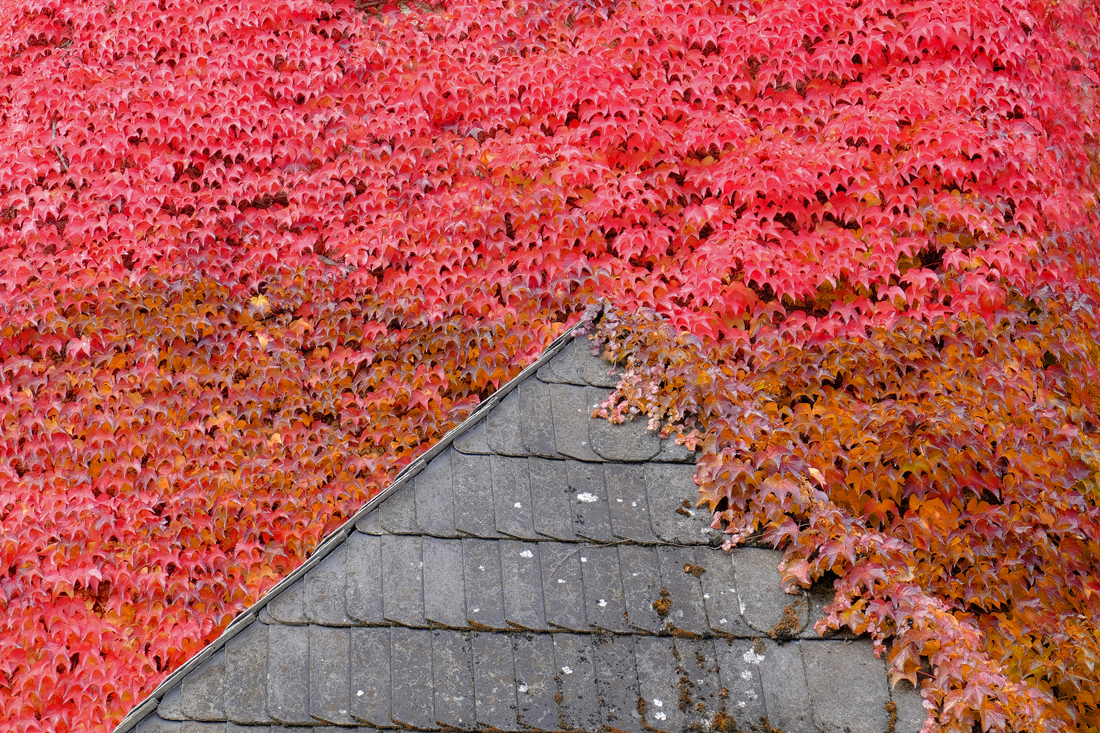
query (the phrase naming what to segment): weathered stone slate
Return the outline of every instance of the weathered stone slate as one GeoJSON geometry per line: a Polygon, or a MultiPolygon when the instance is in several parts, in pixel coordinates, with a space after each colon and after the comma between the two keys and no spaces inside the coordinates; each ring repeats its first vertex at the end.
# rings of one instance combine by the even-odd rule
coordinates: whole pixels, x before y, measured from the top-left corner
{"type": "Polygon", "coordinates": [[[225,692],[225,707],[228,720],[243,724],[259,724],[271,722],[266,710],[266,686],[263,682],[267,675],[268,647],[268,626],[254,620],[250,625],[227,642],[226,647],[225,692]]]}
{"type": "Polygon", "coordinates": [[[533,508],[528,471],[528,459],[502,456],[492,456],[490,462],[496,529],[500,534],[521,539],[538,539],[534,528],[533,508]]]}
{"type": "Polygon", "coordinates": [[[438,537],[456,537],[458,533],[455,528],[453,485],[451,469],[451,449],[447,449],[435,457],[415,478],[415,510],[416,522],[419,532],[438,537]]]}
{"type": "Polygon", "coordinates": [[[929,713],[923,706],[923,699],[918,689],[906,680],[901,680],[893,688],[891,694],[892,700],[896,706],[897,720],[895,726],[895,733],[919,733],[929,713]]]}
{"type": "Polygon", "coordinates": [[[452,457],[452,467],[454,495],[455,526],[459,533],[477,537],[492,538],[500,536],[496,528],[489,456],[454,453],[452,457]]]}
{"type": "Polygon", "coordinates": [[[656,548],[631,545],[620,545],[618,549],[620,570],[629,625],[633,628],[651,633],[658,633],[664,630],[666,622],[653,605],[661,600],[661,580],[656,548]]]}
{"type": "Polygon", "coordinates": [[[641,695],[638,683],[634,651],[634,637],[630,635],[596,634],[593,638],[597,687],[602,703],[601,707],[602,723],[606,728],[633,733],[641,733],[641,717],[637,711],[637,701],[641,695]]]}
{"type": "Polygon", "coordinates": [[[394,722],[403,726],[423,729],[433,727],[435,721],[432,684],[433,677],[431,640],[433,632],[426,630],[395,627],[391,629],[391,716],[394,722]]]}
{"type": "Polygon", "coordinates": [[[710,629],[719,634],[743,637],[756,635],[741,617],[733,563],[730,553],[717,548],[697,547],[695,551],[696,563],[705,570],[700,577],[705,608],[710,629]]]}
{"type": "Polygon", "coordinates": [[[548,383],[561,383],[580,384],[584,383],[577,371],[573,350],[575,340],[570,339],[556,355],[538,369],[536,375],[541,380],[548,383]]]}
{"type": "Polygon", "coordinates": [[[314,722],[309,713],[309,631],[307,627],[282,625],[269,626],[268,677],[268,714],[273,720],[287,724],[310,724],[314,722]]]}
{"type": "Polygon", "coordinates": [[[721,639],[716,642],[709,639],[694,639],[676,638],[674,642],[674,648],[679,659],[682,672],[677,682],[680,696],[678,705],[688,720],[689,727],[706,730],[716,714],[724,708],[725,700],[722,695],[719,673],[719,668],[714,647],[715,643],[725,644],[721,639]]]}
{"type": "Polygon", "coordinates": [[[859,637],[846,628],[828,631],[823,635],[818,633],[815,629],[815,624],[825,618],[824,607],[834,600],[835,591],[827,581],[818,581],[809,589],[803,591],[809,606],[808,619],[799,636],[808,639],[827,639],[852,640],[859,637]]]}
{"type": "Polygon", "coordinates": [[[677,663],[673,655],[673,640],[668,637],[658,637],[636,636],[634,640],[639,686],[643,702],[638,703],[639,713],[643,710],[646,724],[651,728],[669,733],[679,733],[686,728],[687,720],[678,706],[679,692],[677,686],[679,675],[676,670],[677,663]]]}
{"type": "Polygon", "coordinates": [[[608,631],[623,633],[628,631],[625,602],[617,549],[613,546],[582,546],[580,553],[581,566],[585,590],[585,609],[589,624],[608,631]]]}
{"type": "Polygon", "coordinates": [[[577,372],[586,383],[595,386],[612,388],[617,386],[621,375],[615,366],[603,360],[601,356],[592,354],[589,339],[582,337],[574,340],[574,355],[577,372]]]}
{"type": "Polygon", "coordinates": [[[645,465],[647,495],[652,525],[657,536],[663,541],[678,544],[707,544],[712,533],[721,534],[709,528],[711,513],[705,508],[694,508],[698,497],[698,488],[694,482],[695,465],[686,464],[650,464],[645,465]]]}
{"type": "Polygon", "coordinates": [[[819,640],[801,642],[805,672],[813,711],[813,721],[822,733],[880,733],[889,727],[891,717],[885,706],[891,700],[884,662],[875,657],[872,643],[868,638],[852,642],[819,640]]]}
{"type": "Polygon", "coordinates": [[[466,596],[466,612],[468,621],[476,628],[504,629],[508,627],[504,615],[501,570],[499,552],[499,542],[490,540],[464,539],[462,543],[464,560],[464,577],[466,596]]]}
{"type": "MultiPolygon", "coordinates": [[[[183,708],[182,684],[169,691],[160,701],[157,708],[157,714],[165,720],[176,721],[189,719],[183,708]]],[[[265,668],[264,672],[266,673],[266,648],[265,651],[265,668]]],[[[266,717],[266,707],[263,712],[264,717],[266,717]]]]}
{"type": "Polygon", "coordinates": [[[761,664],[766,661],[765,653],[766,649],[762,640],[737,639],[731,641],[715,640],[715,649],[720,670],[720,683],[727,691],[726,712],[733,716],[741,730],[750,730],[752,725],[757,725],[761,717],[768,715],[765,705],[762,685],[761,664]]]}
{"type": "Polygon", "coordinates": [[[571,500],[573,511],[573,529],[578,536],[599,542],[614,542],[607,500],[607,492],[601,465],[571,461],[566,462],[568,484],[572,493],[571,500]]]}
{"type": "Polygon", "coordinates": [[[558,690],[555,680],[555,665],[553,639],[550,634],[517,634],[512,637],[519,721],[522,725],[539,730],[556,730],[559,726],[559,711],[555,696],[558,690]]]}
{"type": "Polygon", "coordinates": [[[373,725],[387,727],[392,726],[391,707],[391,682],[390,627],[359,627],[350,629],[350,663],[349,712],[356,720],[373,725]]]}
{"type": "Polygon", "coordinates": [[[466,614],[463,561],[461,541],[456,539],[444,539],[424,537],[422,550],[423,556],[424,618],[431,623],[456,628],[467,626],[466,614]]]}
{"type": "Polygon", "coordinates": [[[390,621],[409,626],[427,626],[424,616],[423,586],[422,537],[416,536],[384,535],[381,542],[383,604],[385,618],[390,621]]]}
{"type": "Polygon", "coordinates": [[[435,630],[431,634],[435,722],[452,728],[471,729],[476,726],[472,658],[472,650],[469,635],[456,632],[435,630]]]}
{"type": "Polygon", "coordinates": [[[348,616],[357,622],[368,624],[381,624],[385,619],[382,584],[381,537],[354,532],[349,535],[345,543],[345,573],[345,609],[348,616]]]}
{"type": "Polygon", "coordinates": [[[416,521],[416,490],[415,481],[408,481],[401,487],[385,498],[378,507],[380,525],[388,532],[398,534],[417,534],[419,530],[416,521]]]}
{"type": "Polygon", "coordinates": [[[529,458],[528,463],[528,471],[533,511],[533,526],[537,534],[556,539],[570,541],[576,539],[573,526],[570,488],[568,482],[566,464],[562,461],[554,461],[538,458],[529,458]]]}
{"type": "Polygon", "coordinates": [[[787,594],[782,590],[781,577],[778,566],[782,556],[780,552],[766,549],[737,548],[732,553],[735,576],[740,606],[745,621],[755,630],[767,634],[775,633],[782,637],[794,637],[806,626],[808,618],[808,602],[806,597],[787,594]]]}
{"type": "Polygon", "coordinates": [[[353,622],[345,613],[345,589],[346,545],[340,544],[327,556],[303,579],[305,583],[305,595],[303,603],[306,618],[313,623],[331,626],[346,626],[353,622]]]}
{"type": "Polygon", "coordinates": [[[518,390],[513,390],[494,408],[487,414],[487,440],[490,448],[495,454],[513,456],[524,456],[528,454],[523,442],[520,426],[520,400],[518,390]]]}
{"type": "Polygon", "coordinates": [[[562,458],[555,447],[555,438],[549,385],[536,379],[528,379],[518,387],[520,402],[519,419],[523,444],[528,454],[549,458],[562,458]]]}
{"type": "MultiPolygon", "coordinates": [[[[606,419],[594,418],[589,421],[589,438],[593,451],[606,460],[615,461],[647,461],[655,456],[661,449],[661,441],[658,433],[648,429],[648,419],[643,415],[634,417],[621,424],[615,424],[606,419]]],[[[590,403],[600,400],[601,390],[592,386],[587,392],[590,403]]]]}
{"type": "Polygon", "coordinates": [[[688,547],[659,546],[657,550],[663,587],[669,591],[670,610],[665,620],[669,627],[693,634],[705,634],[708,630],[702,588],[698,577],[694,574],[695,566],[695,549],[688,547]]]}
{"type": "Polygon", "coordinates": [[[304,580],[299,579],[270,602],[266,607],[272,619],[282,624],[301,625],[309,623],[304,611],[304,602],[306,593],[304,580]]]}
{"type": "Polygon", "coordinates": [[[374,509],[364,517],[360,519],[356,522],[356,528],[359,532],[371,535],[379,535],[387,533],[382,527],[380,522],[378,509],[374,509]]]}
{"type": "Polygon", "coordinates": [[[644,470],[643,466],[632,464],[604,464],[604,470],[610,516],[613,534],[617,537],[644,543],[651,543],[659,541],[652,529],[648,506],[644,470]]]}
{"type": "Polygon", "coordinates": [[[551,626],[574,631],[585,631],[589,630],[585,607],[585,593],[580,559],[584,546],[580,545],[552,542],[539,542],[540,560],[543,578],[543,594],[547,621],[551,626]]]}
{"type": "Polygon", "coordinates": [[[481,421],[456,438],[452,444],[454,449],[459,452],[467,454],[488,454],[492,452],[488,443],[488,431],[485,419],[481,421]]]}
{"type": "Polygon", "coordinates": [[[806,681],[800,641],[794,641],[781,644],[768,640],[764,644],[764,659],[760,666],[766,711],[772,726],[788,733],[818,733],[813,723],[810,698],[806,681]]]}
{"type": "Polygon", "coordinates": [[[542,577],[538,544],[533,542],[499,541],[499,548],[501,559],[502,583],[505,617],[507,623],[524,629],[539,630],[547,629],[542,592],[542,577]]]}
{"type": "MultiPolygon", "coordinates": [[[[554,429],[556,450],[562,455],[575,459],[590,462],[599,462],[605,460],[591,448],[589,436],[589,425],[592,421],[591,414],[593,406],[589,401],[587,388],[568,384],[555,384],[550,386],[551,410],[554,429]]],[[[607,396],[602,394],[600,400],[607,396]]]]}
{"type": "Polygon", "coordinates": [[[573,730],[597,730],[600,724],[600,709],[595,678],[594,656],[591,635],[559,633],[553,635],[556,672],[562,697],[559,709],[564,728],[573,730]]]}
{"type": "Polygon", "coordinates": [[[350,670],[350,629],[316,626],[309,626],[310,663],[309,668],[310,685],[309,704],[310,715],[318,720],[335,725],[354,725],[355,721],[350,716],[349,674],[350,670]]]}
{"type": "Polygon", "coordinates": [[[187,717],[196,720],[208,721],[225,720],[225,651],[219,651],[202,664],[198,669],[184,677],[182,684],[183,702],[183,710],[187,717]]]}
{"type": "Polygon", "coordinates": [[[516,684],[511,640],[508,635],[474,632],[472,636],[476,717],[478,724],[506,731],[514,731],[520,728],[517,717],[516,684]]]}
{"type": "Polygon", "coordinates": [[[134,729],[135,733],[226,733],[226,726],[225,722],[217,723],[190,721],[176,721],[164,719],[154,714],[146,718],[134,729]]]}
{"type": "Polygon", "coordinates": [[[695,463],[697,459],[697,453],[688,449],[681,445],[677,444],[673,437],[669,437],[661,440],[661,446],[660,450],[651,460],[658,462],[689,463],[695,463]]]}

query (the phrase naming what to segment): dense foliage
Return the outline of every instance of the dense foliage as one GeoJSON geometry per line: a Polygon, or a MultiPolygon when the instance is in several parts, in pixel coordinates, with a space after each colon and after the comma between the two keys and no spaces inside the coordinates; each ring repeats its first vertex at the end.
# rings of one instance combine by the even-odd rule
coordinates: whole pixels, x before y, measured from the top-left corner
{"type": "Polygon", "coordinates": [[[1098,234],[1097,71],[1100,12],[1093,2],[834,0],[760,2],[681,0],[446,0],[437,6],[310,0],[5,0],[0,3],[0,558],[0,722],[17,731],[105,731],[399,469],[586,309],[613,356],[633,359],[612,415],[640,410],[702,442],[701,489],[735,542],[757,531],[785,545],[790,583],[837,577],[832,621],[888,639],[893,673],[918,681],[944,730],[1100,730],[1100,603],[1098,234]]]}

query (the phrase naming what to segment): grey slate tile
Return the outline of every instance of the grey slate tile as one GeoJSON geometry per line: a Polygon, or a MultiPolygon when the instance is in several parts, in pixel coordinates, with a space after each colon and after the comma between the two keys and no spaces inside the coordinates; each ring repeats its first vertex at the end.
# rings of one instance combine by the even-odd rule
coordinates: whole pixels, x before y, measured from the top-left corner
{"type": "Polygon", "coordinates": [[[805,676],[800,641],[787,642],[781,645],[767,639],[764,643],[764,659],[760,666],[766,711],[771,725],[788,733],[818,733],[812,719],[811,702],[805,676]]]}
{"type": "Polygon", "coordinates": [[[813,721],[822,733],[881,733],[890,726],[890,715],[886,708],[890,695],[884,662],[875,656],[872,642],[868,638],[852,642],[825,640],[801,641],[806,678],[813,710],[813,721]]]}
{"type": "Polygon", "coordinates": [[[512,645],[509,635],[501,634],[474,632],[472,637],[476,718],[478,724],[506,731],[518,730],[516,690],[512,645]]]}
{"type": "Polygon", "coordinates": [[[487,436],[489,447],[494,453],[511,456],[524,456],[528,454],[523,442],[520,426],[520,400],[518,390],[513,390],[494,408],[487,414],[487,436]]]}
{"type": "Polygon", "coordinates": [[[835,630],[826,631],[824,635],[818,633],[815,629],[815,624],[825,618],[824,607],[832,602],[835,596],[835,589],[826,581],[818,581],[810,588],[803,591],[809,606],[808,619],[799,637],[809,639],[818,639],[822,638],[833,639],[851,640],[859,638],[846,627],[835,630]]]}
{"type": "Polygon", "coordinates": [[[504,629],[508,627],[504,617],[504,612],[501,569],[499,553],[499,542],[491,540],[463,539],[462,544],[467,620],[476,628],[504,629]]]}
{"type": "Polygon", "coordinates": [[[694,548],[682,547],[660,546],[657,550],[663,587],[669,591],[670,609],[665,621],[671,628],[694,634],[704,634],[708,632],[703,595],[699,578],[691,571],[696,568],[694,548]]]}
{"type": "Polygon", "coordinates": [[[919,733],[929,713],[923,706],[923,699],[919,690],[906,680],[901,680],[893,688],[891,694],[892,700],[896,706],[897,721],[895,725],[895,733],[919,733]]]}
{"type": "MultiPolygon", "coordinates": [[[[225,725],[225,733],[271,733],[271,727],[264,725],[249,725],[239,724],[228,721],[225,725]]],[[[278,727],[274,733],[286,733],[288,729],[278,727]]]]}
{"type": "MultiPolygon", "coordinates": [[[[176,686],[167,693],[160,701],[157,708],[157,715],[166,720],[184,720],[189,718],[183,709],[183,699],[181,686],[176,686]]],[[[266,666],[266,649],[264,661],[266,666]]]]}
{"type": "Polygon", "coordinates": [[[582,337],[574,340],[574,354],[576,366],[579,375],[590,385],[605,387],[616,387],[621,375],[615,366],[603,360],[601,356],[591,353],[592,344],[588,338],[582,337]]]}
{"type": "Polygon", "coordinates": [[[466,454],[488,454],[492,452],[488,443],[488,432],[485,420],[482,420],[455,439],[452,445],[456,451],[466,454]]]}
{"type": "Polygon", "coordinates": [[[528,469],[533,510],[533,527],[538,534],[551,538],[568,541],[576,539],[573,527],[570,487],[569,489],[566,465],[564,461],[554,461],[538,458],[529,458],[528,469]]]}
{"type": "Polygon", "coordinates": [[[135,733],[225,733],[226,723],[214,723],[190,721],[178,721],[166,720],[154,714],[146,718],[134,729],[135,733]]]}
{"type": "Polygon", "coordinates": [[[555,665],[553,639],[550,634],[516,634],[512,636],[519,722],[525,726],[541,730],[556,730],[559,726],[559,711],[555,696],[558,690],[555,680],[555,665]]]}
{"type": "Polygon", "coordinates": [[[391,716],[394,722],[404,726],[423,729],[434,727],[435,717],[433,700],[432,631],[394,627],[391,631],[391,716]]]}
{"type": "Polygon", "coordinates": [[[775,633],[788,637],[797,635],[805,626],[808,619],[808,599],[804,596],[789,595],[782,590],[780,573],[777,566],[783,555],[775,550],[744,548],[735,548],[732,554],[739,601],[745,620],[752,629],[768,634],[775,633]]]}
{"type": "Polygon", "coordinates": [[[761,717],[769,714],[765,707],[762,683],[761,664],[766,661],[765,653],[766,649],[762,639],[751,640],[747,639],[727,640],[717,639],[714,643],[720,669],[720,683],[727,690],[726,712],[733,717],[742,730],[749,730],[751,725],[756,725],[761,717]],[[759,647],[759,653],[754,647],[759,647]]]}
{"type": "Polygon", "coordinates": [[[455,527],[453,486],[451,468],[451,460],[452,450],[448,448],[431,460],[415,478],[415,509],[416,523],[420,532],[437,537],[458,537],[455,527]]]}
{"type": "Polygon", "coordinates": [[[191,719],[208,721],[225,720],[225,655],[224,651],[218,651],[197,669],[186,676],[182,681],[183,711],[191,719]]]}
{"type": "Polygon", "coordinates": [[[706,571],[700,576],[705,608],[710,629],[720,634],[742,637],[757,635],[742,619],[739,606],[739,600],[731,554],[719,548],[697,547],[695,551],[696,563],[706,571]]]}
{"type": "Polygon", "coordinates": [[[572,493],[573,523],[574,531],[578,536],[600,542],[614,542],[607,500],[607,492],[601,465],[570,461],[566,462],[568,484],[572,493]]]}
{"type": "Polygon", "coordinates": [[[521,539],[538,539],[534,528],[533,508],[528,471],[528,459],[502,456],[492,456],[490,462],[496,529],[500,534],[521,539]]]}
{"type": "MultiPolygon", "coordinates": [[[[614,424],[604,418],[592,418],[589,423],[589,438],[592,449],[602,458],[612,461],[646,461],[653,458],[661,450],[661,441],[658,433],[648,429],[648,418],[643,415],[632,418],[621,424],[614,424]]],[[[587,394],[590,403],[598,402],[601,392],[598,388],[590,387],[587,394]]]]}
{"type": "Polygon", "coordinates": [[[390,627],[359,627],[350,629],[350,663],[349,712],[356,720],[376,726],[388,727],[393,725],[391,715],[391,686],[390,627]]]}
{"type": "Polygon", "coordinates": [[[451,631],[434,630],[431,639],[435,722],[441,725],[462,729],[470,729],[476,726],[471,642],[468,634],[451,631]]]}
{"type": "Polygon", "coordinates": [[[600,709],[596,684],[592,636],[556,632],[553,636],[556,672],[561,693],[560,713],[565,729],[596,731],[600,725],[600,709]]]}
{"type": "Polygon", "coordinates": [[[540,560],[543,578],[543,593],[547,622],[551,625],[572,631],[585,631],[589,629],[585,608],[585,596],[580,557],[585,547],[581,545],[552,542],[539,542],[540,560]]]}
{"type": "Polygon", "coordinates": [[[648,506],[644,467],[636,464],[615,464],[604,464],[604,471],[610,517],[613,533],[616,537],[646,543],[652,543],[658,540],[652,529],[648,506]]]}
{"type": "Polygon", "coordinates": [[[577,371],[573,351],[575,339],[570,339],[559,352],[546,363],[538,369],[536,375],[540,380],[550,383],[563,383],[580,384],[584,383],[577,371]]]}
{"type": "Polygon", "coordinates": [[[720,532],[710,529],[711,513],[706,507],[695,508],[695,504],[699,497],[698,487],[694,482],[695,466],[690,464],[657,464],[649,463],[645,468],[648,504],[654,531],[663,541],[678,544],[707,544],[712,534],[720,536],[720,532]]]}
{"type": "Polygon", "coordinates": [[[318,626],[309,626],[309,648],[310,652],[309,669],[310,686],[309,699],[309,712],[316,720],[336,725],[354,725],[355,721],[350,716],[349,674],[350,670],[350,629],[318,626]]]}
{"type": "Polygon", "coordinates": [[[330,626],[345,626],[353,623],[346,614],[345,597],[346,546],[342,544],[336,548],[305,576],[304,614],[310,622],[330,626]]]}
{"type": "Polygon", "coordinates": [[[505,621],[510,624],[524,629],[537,630],[547,629],[542,592],[542,577],[538,544],[533,542],[505,541],[499,541],[505,621]]]}
{"type": "Polygon", "coordinates": [[[661,440],[661,446],[660,450],[651,460],[658,462],[687,463],[696,463],[697,459],[697,453],[688,449],[684,446],[678,445],[673,437],[669,437],[661,440]]]}
{"type": "Polygon", "coordinates": [[[719,678],[719,667],[714,647],[716,643],[724,644],[725,640],[698,639],[675,638],[674,647],[679,658],[680,675],[678,681],[680,693],[679,706],[687,718],[689,727],[707,730],[715,715],[725,707],[725,700],[721,694],[721,684],[719,678]]]}
{"type": "Polygon", "coordinates": [[[585,591],[585,609],[589,624],[608,631],[626,633],[629,629],[626,617],[626,609],[617,548],[613,546],[582,546],[580,550],[580,558],[585,591]]]}
{"type": "Polygon", "coordinates": [[[356,522],[356,528],[359,532],[371,535],[377,535],[384,534],[387,532],[382,527],[380,522],[378,509],[376,508],[356,522]]]}
{"type": "Polygon", "coordinates": [[[622,582],[629,625],[633,628],[652,633],[658,633],[665,629],[665,621],[653,605],[660,600],[661,580],[656,548],[633,545],[619,545],[618,550],[622,582]]]}
{"type": "MultiPolygon", "coordinates": [[[[592,421],[591,414],[594,406],[589,400],[588,388],[569,384],[552,384],[549,389],[551,401],[551,413],[554,430],[556,450],[562,455],[579,460],[590,462],[599,462],[603,460],[591,447],[589,436],[589,426],[592,421]]],[[[607,395],[603,394],[596,402],[597,403],[607,395]]]]}
{"type": "Polygon", "coordinates": [[[345,543],[345,563],[346,581],[345,594],[346,612],[349,617],[360,623],[371,624],[379,624],[385,621],[382,585],[381,537],[357,532],[352,532],[345,543]]]}
{"type": "Polygon", "coordinates": [[[645,723],[651,728],[669,733],[679,733],[686,728],[687,720],[678,707],[679,692],[677,686],[679,675],[676,671],[677,663],[673,655],[673,640],[668,637],[635,636],[634,640],[637,669],[642,702],[638,703],[639,711],[644,710],[645,723]]]}
{"type": "Polygon", "coordinates": [[[477,537],[492,538],[500,536],[496,528],[489,456],[454,453],[452,457],[452,467],[454,494],[455,524],[457,530],[461,533],[477,537]]]}
{"type": "Polygon", "coordinates": [[[417,534],[419,530],[416,521],[416,494],[415,480],[407,482],[402,486],[395,490],[378,507],[380,525],[388,532],[398,534],[417,534]]]}
{"type": "Polygon", "coordinates": [[[602,702],[601,706],[602,724],[608,728],[631,733],[641,733],[641,717],[637,710],[637,700],[641,695],[638,683],[634,649],[634,637],[630,635],[594,634],[593,638],[597,687],[602,702]]]}
{"type": "Polygon", "coordinates": [[[274,625],[268,628],[269,637],[268,654],[268,715],[275,721],[290,724],[310,724],[314,722],[309,713],[309,631],[307,627],[274,625]]]}
{"type": "Polygon", "coordinates": [[[381,546],[382,574],[382,589],[385,618],[392,622],[412,626],[427,626],[424,616],[423,587],[422,538],[417,536],[386,535],[382,537],[381,546]]]}
{"type": "Polygon", "coordinates": [[[246,628],[228,641],[226,645],[225,710],[229,721],[244,724],[259,724],[271,722],[267,713],[266,686],[263,682],[267,677],[269,631],[267,625],[255,620],[246,628]]]}
{"type": "Polygon", "coordinates": [[[299,579],[270,602],[266,607],[272,619],[281,624],[303,625],[309,622],[305,615],[304,604],[306,594],[305,583],[303,579],[299,579]]]}
{"type": "Polygon", "coordinates": [[[555,447],[555,438],[549,385],[537,379],[529,378],[518,387],[520,400],[519,419],[522,441],[528,454],[549,458],[562,458],[555,447]]]}
{"type": "Polygon", "coordinates": [[[423,558],[424,615],[427,621],[444,626],[459,628],[467,626],[466,615],[463,561],[461,540],[424,537],[422,550],[423,558]]]}

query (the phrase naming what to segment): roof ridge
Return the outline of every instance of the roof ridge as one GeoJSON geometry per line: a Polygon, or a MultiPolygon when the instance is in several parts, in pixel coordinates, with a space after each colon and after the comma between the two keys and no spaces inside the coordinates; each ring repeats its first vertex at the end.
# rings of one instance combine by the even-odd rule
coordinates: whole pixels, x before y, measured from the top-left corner
{"type": "Polygon", "coordinates": [[[552,341],[535,361],[502,386],[483,402],[461,423],[441,437],[429,450],[419,456],[397,474],[389,486],[370,499],[350,517],[323,539],[305,561],[266,592],[263,596],[233,619],[219,637],[212,641],[168,676],[140,703],[132,708],[112,733],[128,733],[154,711],[164,696],[188,675],[225,647],[228,642],[251,624],[260,611],[302,578],[342,544],[355,529],[356,523],[365,517],[422,471],[434,458],[447,449],[461,436],[475,426],[510,393],[535,373],[561,351],[573,337],[580,336],[582,322],[578,322],[552,341]]]}

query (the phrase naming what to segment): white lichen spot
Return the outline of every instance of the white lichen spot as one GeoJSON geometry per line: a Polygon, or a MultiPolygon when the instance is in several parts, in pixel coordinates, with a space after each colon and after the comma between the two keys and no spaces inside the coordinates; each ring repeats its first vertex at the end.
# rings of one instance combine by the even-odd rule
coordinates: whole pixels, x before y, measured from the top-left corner
{"type": "Polygon", "coordinates": [[[737,706],[739,708],[744,708],[747,706],[746,705],[745,701],[738,701],[737,706]]]}
{"type": "Polygon", "coordinates": [[[517,690],[522,693],[526,693],[529,689],[527,685],[525,684],[522,684],[518,685],[517,690]]]}
{"type": "Polygon", "coordinates": [[[563,666],[561,669],[563,673],[568,675],[573,673],[573,670],[568,666],[563,666]]]}
{"type": "Polygon", "coordinates": [[[750,699],[755,701],[758,697],[755,691],[750,690],[746,692],[746,696],[750,699]]]}
{"type": "Polygon", "coordinates": [[[357,692],[357,696],[362,696],[365,694],[363,690],[358,690],[357,692]]]}
{"type": "Polygon", "coordinates": [[[563,579],[560,579],[560,578],[556,581],[560,584],[564,584],[567,582],[563,579]]]}
{"type": "Polygon", "coordinates": [[[515,502],[514,507],[515,508],[522,508],[522,503],[520,502],[515,502]]]}
{"type": "Polygon", "coordinates": [[[581,562],[584,563],[588,561],[589,560],[585,557],[581,557],[581,562]]]}
{"type": "Polygon", "coordinates": [[[623,499],[621,498],[617,498],[616,501],[618,503],[623,503],[623,499]]]}
{"type": "Polygon", "coordinates": [[[743,662],[750,664],[759,665],[765,658],[763,654],[756,654],[753,649],[748,649],[743,656],[743,662]]]}
{"type": "Polygon", "coordinates": [[[739,605],[741,613],[744,614],[746,610],[746,606],[744,602],[744,601],[739,599],[739,605]]]}
{"type": "Polygon", "coordinates": [[[653,701],[653,704],[658,707],[663,707],[663,701],[655,698],[653,701]]]}
{"type": "Polygon", "coordinates": [[[472,613],[477,613],[481,610],[478,608],[474,608],[473,610],[472,608],[472,613]]]}
{"type": "Polygon", "coordinates": [[[741,678],[744,680],[751,680],[753,676],[751,670],[743,670],[741,673],[741,678]]]}
{"type": "Polygon", "coordinates": [[[576,495],[577,500],[584,503],[593,503],[599,500],[597,496],[589,492],[583,492],[576,495]]]}
{"type": "Polygon", "coordinates": [[[710,595],[706,593],[704,593],[703,598],[705,599],[709,599],[710,597],[710,595]]]}
{"type": "Polygon", "coordinates": [[[478,567],[479,571],[484,571],[485,569],[483,565],[479,565],[478,567]]]}
{"type": "Polygon", "coordinates": [[[533,553],[529,550],[523,550],[520,554],[521,557],[527,558],[531,558],[533,557],[533,553]]]}
{"type": "Polygon", "coordinates": [[[632,501],[631,503],[632,507],[637,507],[637,505],[636,501],[632,501]]]}
{"type": "Polygon", "coordinates": [[[724,624],[728,623],[728,620],[725,618],[721,618],[723,619],[720,619],[719,623],[724,624]]]}
{"type": "Polygon", "coordinates": [[[597,605],[602,608],[607,606],[607,603],[605,599],[600,599],[597,605]]]}
{"type": "Polygon", "coordinates": [[[658,720],[664,721],[667,717],[665,713],[660,711],[655,713],[654,717],[658,720]]]}

